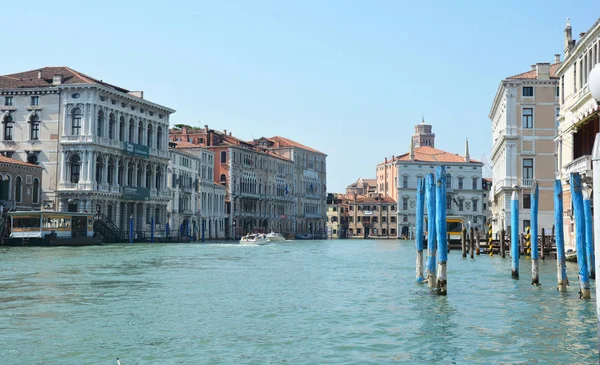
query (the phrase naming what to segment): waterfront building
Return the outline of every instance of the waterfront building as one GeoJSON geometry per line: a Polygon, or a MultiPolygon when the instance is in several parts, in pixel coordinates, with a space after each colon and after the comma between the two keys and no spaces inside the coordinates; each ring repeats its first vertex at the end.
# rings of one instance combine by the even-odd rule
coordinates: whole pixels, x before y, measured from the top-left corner
{"type": "Polygon", "coordinates": [[[295,205],[294,166],[291,160],[268,150],[259,150],[251,143],[238,139],[230,134],[207,128],[194,128],[187,126],[170,129],[170,139],[189,149],[204,147],[214,153],[214,181],[226,188],[226,203],[229,219],[226,223],[228,237],[237,238],[249,232],[257,230],[268,231],[273,230],[292,237],[295,233],[296,210],[295,205]]]}
{"type": "Polygon", "coordinates": [[[293,161],[293,179],[296,214],[296,225],[295,230],[298,235],[324,236],[326,232],[326,167],[326,161],[327,155],[319,151],[287,138],[275,136],[268,138],[263,137],[254,141],[254,145],[261,150],[271,152],[293,161]]]}
{"type": "Polygon", "coordinates": [[[175,152],[194,159],[192,168],[186,167],[187,173],[195,177],[190,198],[195,200],[190,217],[194,217],[194,223],[191,228],[190,232],[200,240],[204,234],[204,239],[219,239],[228,238],[229,229],[226,229],[228,222],[225,200],[226,194],[226,189],[224,185],[219,184],[214,181],[214,152],[208,149],[183,141],[185,142],[170,142],[170,144],[176,148],[175,152]]]}
{"type": "Polygon", "coordinates": [[[532,65],[531,70],[509,77],[501,81],[491,107],[489,117],[492,122],[492,133],[493,143],[491,156],[493,185],[490,198],[492,205],[492,229],[494,233],[504,229],[510,232],[511,218],[511,197],[514,185],[519,186],[519,232],[523,232],[530,226],[531,188],[534,180],[538,182],[540,196],[539,200],[538,227],[548,232],[553,225],[553,189],[556,167],[556,160],[554,138],[556,134],[557,116],[559,109],[559,82],[556,72],[560,66],[560,55],[555,55],[555,63],[539,63],[532,65]]]}
{"type": "Polygon", "coordinates": [[[345,201],[348,210],[347,215],[348,223],[347,238],[397,238],[397,226],[396,203],[391,197],[379,196],[359,196],[355,195],[345,201]]]}
{"type": "Polygon", "coordinates": [[[13,159],[0,154],[0,214],[6,209],[15,210],[41,210],[41,205],[42,167],[38,165],[13,159]]]}
{"type": "Polygon", "coordinates": [[[133,219],[135,231],[150,231],[148,217],[153,215],[158,222],[165,222],[168,202],[170,198],[167,183],[169,117],[174,110],[146,100],[141,91],[131,91],[107,83],[66,67],[46,67],[0,77],[0,105],[2,128],[0,150],[16,159],[39,164],[42,168],[42,208],[49,210],[88,212],[100,212],[106,220],[113,221],[120,230],[128,230],[128,218],[133,219]]]}
{"type": "Polygon", "coordinates": [[[198,196],[199,182],[198,172],[200,163],[198,157],[184,151],[175,149],[170,144],[170,160],[168,170],[168,186],[171,192],[171,198],[168,205],[167,214],[168,221],[174,236],[187,236],[198,237],[198,217],[197,217],[199,198],[198,196]]]}
{"type": "Polygon", "coordinates": [[[327,196],[327,238],[333,239],[342,238],[348,238],[348,230],[349,226],[348,222],[349,216],[349,202],[350,198],[346,194],[330,193],[327,196]]]}
{"type": "Polygon", "coordinates": [[[416,198],[417,180],[424,177],[430,173],[435,173],[435,167],[439,165],[447,166],[447,183],[446,212],[447,216],[456,216],[463,219],[466,226],[470,225],[474,228],[480,230],[485,224],[484,203],[482,183],[482,173],[483,163],[470,158],[468,145],[468,141],[465,142],[465,155],[461,156],[434,148],[435,142],[430,126],[423,122],[415,127],[415,135],[410,139],[410,152],[387,159],[376,167],[377,179],[378,184],[384,183],[383,196],[397,202],[397,210],[398,220],[396,233],[398,237],[411,237],[414,232],[416,220],[416,198]],[[419,142],[419,146],[415,148],[415,140],[428,142],[423,143],[419,142]],[[390,197],[396,196],[397,200],[390,197]]]}
{"type": "Polygon", "coordinates": [[[561,178],[563,186],[565,248],[575,249],[575,224],[573,216],[571,193],[569,182],[571,173],[576,172],[581,174],[582,180],[590,189],[593,185],[592,160],[592,151],[595,137],[600,131],[600,124],[598,102],[594,100],[589,91],[588,84],[589,73],[596,64],[600,62],[600,19],[596,21],[588,31],[580,34],[579,42],[573,39],[571,25],[567,18],[564,43],[564,60],[556,72],[560,85],[560,112],[558,116],[558,132],[555,140],[557,145],[557,178],[561,178]]]}
{"type": "Polygon", "coordinates": [[[346,187],[346,194],[351,195],[355,194],[359,196],[366,196],[364,197],[376,196],[377,194],[381,194],[381,192],[378,192],[377,179],[367,179],[359,178],[357,181],[351,184],[346,187]]]}

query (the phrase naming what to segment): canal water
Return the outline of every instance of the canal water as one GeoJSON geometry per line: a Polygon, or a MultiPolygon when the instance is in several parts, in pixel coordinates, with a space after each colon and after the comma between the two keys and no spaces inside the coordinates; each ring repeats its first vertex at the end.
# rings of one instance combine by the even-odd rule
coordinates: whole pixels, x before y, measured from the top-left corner
{"type": "Polygon", "coordinates": [[[386,240],[333,240],[325,241],[292,241],[263,246],[227,244],[178,244],[116,245],[76,248],[0,248],[0,365],[24,364],[115,364],[118,357],[122,364],[448,364],[598,364],[598,345],[595,302],[578,299],[577,266],[569,263],[568,272],[571,285],[566,295],[556,292],[556,261],[541,262],[540,288],[530,286],[530,262],[524,258],[520,261],[521,280],[511,280],[510,258],[482,256],[464,260],[458,250],[449,253],[447,298],[432,295],[426,286],[415,284],[415,253],[412,241],[386,240]]]}

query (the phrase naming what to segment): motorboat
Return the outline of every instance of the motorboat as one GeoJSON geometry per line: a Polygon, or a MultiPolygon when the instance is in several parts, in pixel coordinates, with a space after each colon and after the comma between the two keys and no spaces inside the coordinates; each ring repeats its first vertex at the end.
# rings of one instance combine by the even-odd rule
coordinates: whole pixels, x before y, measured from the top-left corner
{"type": "Polygon", "coordinates": [[[285,237],[280,233],[276,233],[272,231],[266,235],[267,239],[271,242],[278,242],[285,241],[285,237]]]}
{"type": "Polygon", "coordinates": [[[266,235],[264,234],[258,233],[256,234],[249,234],[241,238],[240,241],[241,244],[254,244],[263,245],[268,243],[269,241],[266,235]]]}

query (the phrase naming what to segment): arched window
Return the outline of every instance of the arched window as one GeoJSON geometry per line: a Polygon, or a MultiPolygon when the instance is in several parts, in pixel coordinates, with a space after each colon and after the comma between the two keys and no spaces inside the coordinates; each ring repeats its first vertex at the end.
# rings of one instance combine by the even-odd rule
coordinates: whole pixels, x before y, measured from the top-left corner
{"type": "Polygon", "coordinates": [[[146,167],[146,176],[145,187],[147,188],[151,188],[151,183],[152,173],[151,166],[149,163],[146,167]]]}
{"type": "Polygon", "coordinates": [[[108,184],[113,185],[114,183],[114,177],[115,163],[113,158],[110,158],[108,163],[107,180],[108,184]]]}
{"type": "Polygon", "coordinates": [[[75,154],[71,156],[70,161],[70,172],[71,170],[70,179],[71,183],[78,183],[80,178],[80,173],[81,161],[79,155],[75,154]]]}
{"type": "Polygon", "coordinates": [[[451,189],[452,187],[452,181],[451,174],[447,174],[446,177],[446,187],[447,189],[451,189]]]}
{"type": "Polygon", "coordinates": [[[96,183],[101,183],[102,181],[103,174],[104,168],[104,164],[103,160],[99,155],[96,160],[96,180],[95,178],[96,183]]]}
{"type": "Polygon", "coordinates": [[[97,119],[97,136],[99,137],[103,137],[104,118],[104,114],[103,110],[99,110],[98,112],[97,119]]]}
{"type": "Polygon", "coordinates": [[[142,169],[142,165],[138,163],[137,166],[137,185],[138,187],[142,187],[142,182],[143,184],[142,177],[143,170],[142,169]]]}
{"type": "Polygon", "coordinates": [[[124,141],[125,133],[125,119],[122,115],[120,118],[119,127],[119,141],[123,142],[124,141]]]}
{"type": "Polygon", "coordinates": [[[71,134],[74,135],[81,135],[82,119],[82,113],[80,108],[74,108],[71,113],[71,134]]]}
{"type": "Polygon", "coordinates": [[[157,129],[156,146],[157,150],[159,150],[161,149],[162,137],[163,139],[162,127],[160,126],[158,126],[157,129]]]}
{"type": "Polygon", "coordinates": [[[115,135],[114,136],[115,131],[115,127],[116,123],[115,116],[112,112],[109,116],[109,134],[108,136],[110,140],[114,139],[115,135]]]}
{"type": "Polygon", "coordinates": [[[128,168],[128,174],[127,178],[128,186],[133,186],[133,164],[130,164],[128,168]]]}
{"type": "Polygon", "coordinates": [[[221,174],[220,177],[220,184],[224,186],[226,185],[226,176],[225,174],[221,174]]]}
{"type": "Polygon", "coordinates": [[[156,173],[156,178],[155,185],[157,190],[160,190],[161,188],[162,174],[162,170],[159,168],[156,173]]]}
{"type": "Polygon", "coordinates": [[[140,121],[139,123],[138,130],[138,144],[141,145],[142,145],[143,139],[143,132],[144,128],[143,126],[143,122],[140,121]]]}
{"type": "Polygon", "coordinates": [[[134,139],[135,125],[134,120],[131,118],[129,121],[129,141],[130,143],[134,143],[134,139]]]}
{"type": "Polygon", "coordinates": [[[4,140],[13,140],[13,120],[10,114],[9,113],[5,113],[5,114],[2,121],[4,125],[4,140]]]}
{"type": "Polygon", "coordinates": [[[119,165],[117,176],[117,182],[119,185],[123,185],[124,173],[124,165],[122,161],[119,165]]]}
{"type": "Polygon", "coordinates": [[[33,182],[33,186],[32,199],[34,204],[39,204],[39,179],[35,178],[33,182]]]}
{"type": "Polygon", "coordinates": [[[147,145],[150,149],[152,146],[153,128],[151,124],[148,124],[147,133],[147,145]]]}
{"type": "Polygon", "coordinates": [[[20,176],[17,176],[15,184],[15,201],[17,202],[21,202],[22,200],[22,180],[20,176]]]}

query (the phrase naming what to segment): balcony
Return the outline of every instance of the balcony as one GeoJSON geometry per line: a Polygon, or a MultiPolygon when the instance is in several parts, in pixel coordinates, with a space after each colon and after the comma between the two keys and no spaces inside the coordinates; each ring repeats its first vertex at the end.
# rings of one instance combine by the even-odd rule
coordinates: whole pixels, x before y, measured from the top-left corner
{"type": "Polygon", "coordinates": [[[534,179],[521,179],[521,187],[531,187],[533,185],[534,179]]]}
{"type": "Polygon", "coordinates": [[[571,173],[579,173],[591,177],[592,173],[592,155],[584,155],[567,164],[563,168],[563,176],[568,178],[571,173]]]}

